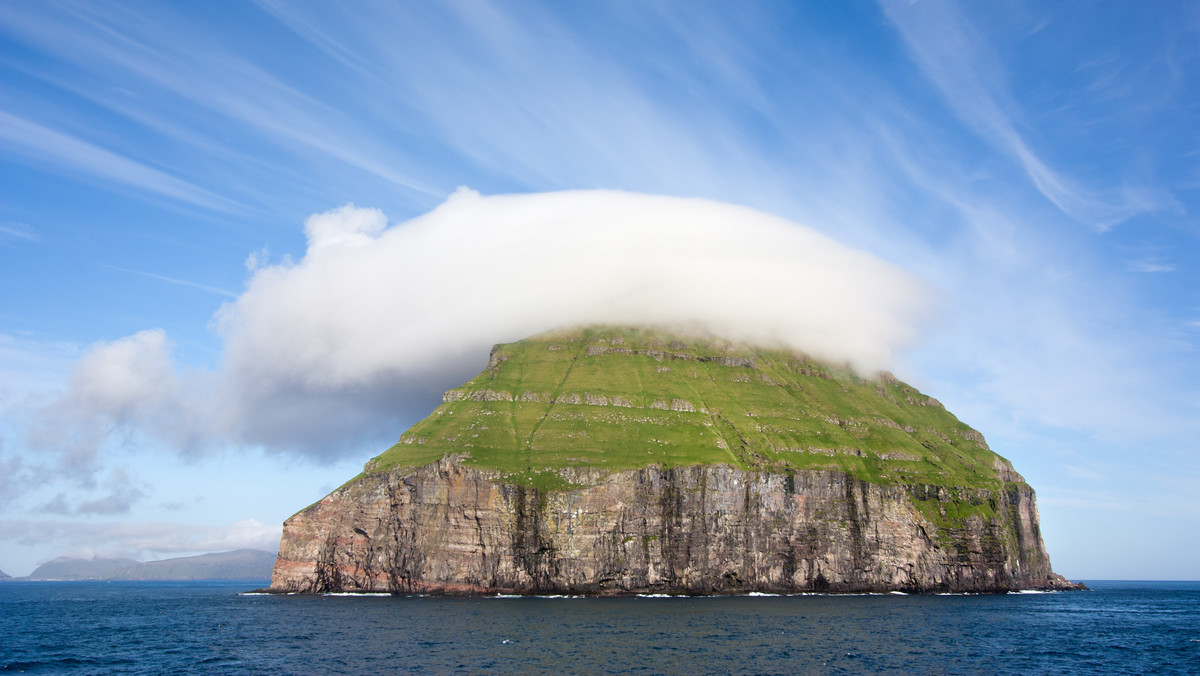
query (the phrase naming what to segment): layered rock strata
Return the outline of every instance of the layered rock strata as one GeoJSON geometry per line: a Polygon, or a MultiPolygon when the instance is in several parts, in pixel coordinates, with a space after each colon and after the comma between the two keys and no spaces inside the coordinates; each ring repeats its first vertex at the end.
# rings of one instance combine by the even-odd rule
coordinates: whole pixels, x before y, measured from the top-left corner
{"type": "Polygon", "coordinates": [[[330,592],[579,594],[911,591],[968,592],[1069,588],[1073,585],[1053,573],[1040,535],[1033,491],[1007,461],[991,450],[980,433],[952,416],[938,401],[884,373],[870,379],[795,352],[747,347],[715,339],[685,339],[651,330],[602,327],[554,333],[494,348],[484,372],[445,395],[444,403],[402,435],[397,444],[366,464],[363,474],[286,522],[271,589],[282,592],[330,592]]]}
{"type": "Polygon", "coordinates": [[[503,482],[496,473],[472,469],[452,457],[419,468],[363,477],[287,521],[270,589],[282,592],[318,593],[332,591],[454,594],[688,594],[832,592],[993,592],[1022,589],[1067,589],[1075,586],[1052,572],[1039,531],[1034,493],[1025,483],[1011,483],[995,494],[973,496],[996,503],[994,517],[967,517],[960,528],[942,533],[914,507],[913,501],[933,501],[954,510],[958,502],[936,487],[874,485],[835,471],[804,471],[788,474],[748,471],[724,465],[640,469],[601,476],[587,469],[570,478],[589,487],[548,491],[503,482]]]}

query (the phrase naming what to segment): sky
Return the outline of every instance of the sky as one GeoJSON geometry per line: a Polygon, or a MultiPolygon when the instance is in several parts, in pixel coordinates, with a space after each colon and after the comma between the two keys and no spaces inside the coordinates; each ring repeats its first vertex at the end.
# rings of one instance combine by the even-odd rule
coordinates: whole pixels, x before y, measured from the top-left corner
{"type": "Polygon", "coordinates": [[[154,559],[244,547],[274,550],[283,520],[341,484],[486,363],[487,347],[572,322],[656,320],[814,352],[870,372],[884,367],[937,399],[984,436],[1037,490],[1044,538],[1056,571],[1074,579],[1200,579],[1200,43],[1200,8],[1194,3],[1019,2],[591,3],[0,2],[0,570],[18,576],[59,555],[154,559]]]}

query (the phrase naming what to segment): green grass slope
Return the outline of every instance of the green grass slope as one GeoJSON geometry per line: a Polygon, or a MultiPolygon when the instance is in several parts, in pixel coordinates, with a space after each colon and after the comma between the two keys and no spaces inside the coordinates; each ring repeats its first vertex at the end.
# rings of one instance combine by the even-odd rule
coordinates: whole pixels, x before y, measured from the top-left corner
{"type": "Polygon", "coordinates": [[[398,443],[365,465],[367,474],[423,465],[455,452],[468,464],[503,472],[511,481],[546,488],[565,488],[556,469],[587,466],[616,471],[645,467],[725,463],[743,468],[785,472],[808,469],[837,469],[867,481],[953,487],[960,489],[999,489],[1005,479],[1019,480],[1007,462],[989,450],[981,435],[948,412],[938,402],[885,374],[872,381],[797,353],[740,346],[716,339],[682,339],[659,331],[604,327],[554,333],[495,347],[487,370],[445,396],[445,403],[402,435],[398,443]]]}

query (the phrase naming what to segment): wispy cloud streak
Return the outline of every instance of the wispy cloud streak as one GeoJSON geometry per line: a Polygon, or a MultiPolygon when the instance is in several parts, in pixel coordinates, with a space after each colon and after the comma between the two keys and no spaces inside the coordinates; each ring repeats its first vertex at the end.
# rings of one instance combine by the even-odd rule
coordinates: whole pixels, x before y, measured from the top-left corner
{"type": "Polygon", "coordinates": [[[1096,189],[1083,186],[1050,166],[1030,145],[1012,117],[1019,108],[1006,89],[1004,67],[984,36],[971,25],[953,2],[906,2],[902,0],[880,0],[880,5],[901,35],[914,60],[924,74],[938,89],[954,113],[985,141],[1017,162],[1040,193],[1062,211],[1078,221],[1101,230],[1106,230],[1134,216],[1163,209],[1179,209],[1173,197],[1162,190],[1119,185],[1105,190],[1106,194],[1115,195],[1115,199],[1102,197],[1096,189]]]}
{"type": "Polygon", "coordinates": [[[117,272],[135,275],[164,282],[169,284],[189,287],[198,289],[219,295],[229,298],[236,298],[237,294],[217,287],[149,272],[129,269],[105,264],[101,264],[100,267],[117,272]]]}
{"type": "Polygon", "coordinates": [[[61,168],[107,182],[116,182],[148,192],[210,209],[227,211],[236,206],[233,202],[171,175],[100,147],[42,126],[0,110],[0,140],[7,145],[11,152],[20,152],[36,162],[49,162],[61,168]]]}
{"type": "Polygon", "coordinates": [[[7,239],[13,239],[22,240],[28,242],[39,242],[41,239],[36,233],[26,226],[22,224],[9,224],[5,225],[0,225],[0,243],[7,239]]]}
{"type": "Polygon", "coordinates": [[[213,111],[257,130],[284,147],[303,148],[340,161],[403,188],[428,196],[444,194],[401,167],[387,147],[393,142],[361,133],[361,123],[339,111],[335,105],[305,93],[242,58],[224,51],[218,43],[195,41],[184,19],[161,7],[153,19],[118,6],[102,7],[69,3],[70,11],[46,16],[14,10],[7,19],[19,30],[15,34],[91,71],[113,70],[134,81],[186,99],[190,105],[213,111]]]}

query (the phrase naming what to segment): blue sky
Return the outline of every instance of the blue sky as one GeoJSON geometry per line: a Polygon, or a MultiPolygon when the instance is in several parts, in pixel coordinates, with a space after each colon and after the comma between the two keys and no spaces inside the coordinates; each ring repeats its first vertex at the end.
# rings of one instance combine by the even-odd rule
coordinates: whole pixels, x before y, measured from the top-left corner
{"type": "MultiPolygon", "coordinates": [[[[383,241],[466,186],[483,195],[602,189],[728,202],[783,217],[922,279],[931,310],[918,321],[919,338],[898,345],[891,368],[985,434],[1038,491],[1044,535],[1056,569],[1072,578],[1200,578],[1200,354],[1200,10],[1192,3],[739,3],[391,3],[282,3],[4,3],[0,25],[0,570],[20,575],[59,553],[123,554],[146,558],[277,543],[279,522],[345,480],[436,404],[436,394],[476,367],[464,350],[456,366],[415,371],[381,354],[341,380],[287,379],[276,369],[281,327],[246,338],[275,307],[255,299],[311,303],[313,327],[335,312],[348,321],[393,312],[398,333],[448,326],[481,344],[522,337],[482,316],[469,325],[440,322],[435,304],[413,311],[413,297],[453,299],[489,284],[489,271],[428,247],[399,254],[406,287],[387,291],[315,279],[333,292],[308,296],[291,271],[317,269],[311,215],[337,213],[339,233],[383,241]],[[279,276],[294,282],[281,297],[263,291],[279,276]],[[231,423],[223,403],[250,401],[231,423]]],[[[585,248],[604,227],[568,232],[585,248]]]]}

